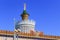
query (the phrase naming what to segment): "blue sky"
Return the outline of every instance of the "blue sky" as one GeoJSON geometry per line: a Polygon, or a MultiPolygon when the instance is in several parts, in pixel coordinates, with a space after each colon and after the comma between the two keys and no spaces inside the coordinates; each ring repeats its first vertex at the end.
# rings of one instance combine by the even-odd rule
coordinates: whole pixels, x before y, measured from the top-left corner
{"type": "Polygon", "coordinates": [[[14,29],[14,20],[13,20],[15,17],[16,21],[21,20],[21,18],[20,14],[22,13],[23,9],[24,3],[26,3],[27,7],[26,11],[30,14],[29,20],[30,19],[37,21],[36,22],[35,30],[44,32],[44,34],[51,35],[53,35],[60,36],[60,0],[0,0],[0,30],[8,30],[13,31],[14,29]]]}

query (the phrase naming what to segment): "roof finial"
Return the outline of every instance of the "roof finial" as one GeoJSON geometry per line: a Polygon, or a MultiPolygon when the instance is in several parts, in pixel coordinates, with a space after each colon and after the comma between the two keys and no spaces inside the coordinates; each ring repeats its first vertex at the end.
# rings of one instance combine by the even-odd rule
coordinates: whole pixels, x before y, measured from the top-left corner
{"type": "Polygon", "coordinates": [[[26,3],[24,3],[24,10],[26,10],[26,3]]]}

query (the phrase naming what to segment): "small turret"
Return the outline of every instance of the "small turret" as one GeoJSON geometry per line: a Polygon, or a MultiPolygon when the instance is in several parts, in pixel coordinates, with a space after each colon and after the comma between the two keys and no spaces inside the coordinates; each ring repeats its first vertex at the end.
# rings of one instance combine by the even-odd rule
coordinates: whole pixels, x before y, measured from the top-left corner
{"type": "Polygon", "coordinates": [[[24,9],[21,15],[22,19],[21,21],[17,22],[16,27],[17,30],[20,29],[20,31],[26,33],[30,33],[31,29],[33,31],[35,31],[34,27],[35,29],[35,21],[31,20],[28,19],[29,15],[26,11],[26,4],[24,4],[24,9]]]}

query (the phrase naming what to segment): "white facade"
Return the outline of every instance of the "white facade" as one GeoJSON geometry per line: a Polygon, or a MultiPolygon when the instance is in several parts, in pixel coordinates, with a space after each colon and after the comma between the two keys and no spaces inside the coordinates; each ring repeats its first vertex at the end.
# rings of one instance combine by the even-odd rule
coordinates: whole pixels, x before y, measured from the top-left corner
{"type": "MultiPolygon", "coordinates": [[[[30,38],[25,38],[21,37],[23,38],[17,38],[19,39],[16,38],[15,40],[60,40],[60,39],[42,39],[30,38]]],[[[0,40],[14,40],[14,39],[15,38],[11,37],[0,36],[0,40]]]]}
{"type": "Polygon", "coordinates": [[[17,29],[20,29],[21,33],[22,32],[30,33],[30,30],[36,31],[34,30],[35,28],[35,21],[29,20],[23,20],[21,21],[16,24],[18,26],[15,26],[19,28],[17,29]]]}
{"type": "Polygon", "coordinates": [[[8,37],[0,36],[0,40],[13,40],[13,38],[12,37],[8,37]]]}
{"type": "MultiPolygon", "coordinates": [[[[0,36],[0,40],[13,40],[15,39],[12,37],[6,37],[0,36]]],[[[35,39],[25,38],[17,38],[19,39],[16,38],[15,40],[37,40],[39,39],[35,39]]]]}

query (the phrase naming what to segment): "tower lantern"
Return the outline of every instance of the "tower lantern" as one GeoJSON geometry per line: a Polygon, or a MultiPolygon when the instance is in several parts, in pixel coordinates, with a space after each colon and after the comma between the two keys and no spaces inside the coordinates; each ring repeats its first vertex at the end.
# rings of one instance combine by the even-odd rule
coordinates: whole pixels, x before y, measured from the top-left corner
{"type": "Polygon", "coordinates": [[[29,15],[26,11],[26,4],[24,2],[24,9],[22,15],[21,13],[22,20],[27,20],[29,15]]]}

